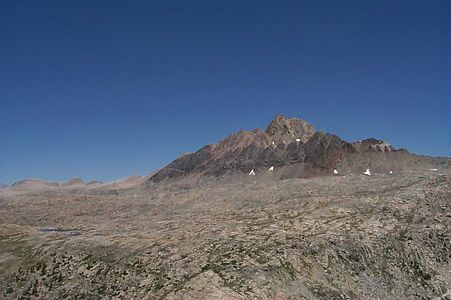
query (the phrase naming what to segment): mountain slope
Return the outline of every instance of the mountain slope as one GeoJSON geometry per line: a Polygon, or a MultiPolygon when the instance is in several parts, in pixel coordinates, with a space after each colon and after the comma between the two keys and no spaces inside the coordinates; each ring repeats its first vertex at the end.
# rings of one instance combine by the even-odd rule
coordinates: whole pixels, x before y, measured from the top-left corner
{"type": "Polygon", "coordinates": [[[260,174],[275,171],[279,177],[306,177],[316,175],[330,175],[334,169],[341,167],[341,172],[362,171],[364,167],[381,166],[377,162],[387,163],[383,169],[388,171],[394,163],[398,168],[418,165],[418,161],[427,162],[423,165],[445,164],[449,166],[449,159],[440,162],[411,154],[404,150],[397,150],[386,142],[372,138],[352,143],[347,142],[335,135],[320,131],[316,131],[314,127],[305,121],[295,118],[286,118],[278,114],[269,124],[265,130],[255,129],[251,131],[240,131],[231,135],[215,144],[208,145],[193,153],[184,155],[175,160],[151,177],[150,181],[155,183],[169,179],[205,176],[219,176],[239,173],[260,174]],[[405,163],[395,162],[400,159],[405,163]]]}

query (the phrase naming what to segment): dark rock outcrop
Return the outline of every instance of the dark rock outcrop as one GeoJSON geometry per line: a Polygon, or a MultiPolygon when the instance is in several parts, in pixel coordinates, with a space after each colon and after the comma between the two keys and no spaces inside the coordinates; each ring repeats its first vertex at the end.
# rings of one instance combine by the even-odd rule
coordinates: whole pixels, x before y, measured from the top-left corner
{"type": "Polygon", "coordinates": [[[329,170],[333,169],[336,165],[339,162],[346,156],[356,152],[356,149],[351,144],[341,140],[338,136],[322,132],[317,132],[314,136],[307,141],[303,146],[305,153],[305,162],[310,164],[314,168],[329,170]]]}

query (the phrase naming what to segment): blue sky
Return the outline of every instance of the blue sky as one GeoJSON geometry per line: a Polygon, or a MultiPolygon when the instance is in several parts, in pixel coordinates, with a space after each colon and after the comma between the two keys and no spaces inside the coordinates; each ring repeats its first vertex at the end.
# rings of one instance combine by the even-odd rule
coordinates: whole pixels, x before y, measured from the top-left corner
{"type": "Polygon", "coordinates": [[[334,133],[349,141],[372,137],[380,138],[417,154],[451,156],[451,1],[203,1],[0,1],[0,182],[11,184],[20,179],[34,177],[53,180],[81,177],[86,180],[109,180],[135,174],[144,175],[164,165],[185,152],[190,152],[240,129],[264,128],[276,113],[303,118],[319,129],[334,133]]]}

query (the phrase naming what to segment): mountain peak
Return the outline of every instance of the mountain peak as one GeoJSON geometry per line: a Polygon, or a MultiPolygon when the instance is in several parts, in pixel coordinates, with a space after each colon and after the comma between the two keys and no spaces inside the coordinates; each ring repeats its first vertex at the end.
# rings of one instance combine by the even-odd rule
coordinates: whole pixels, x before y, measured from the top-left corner
{"type": "Polygon", "coordinates": [[[393,168],[392,162],[402,159],[409,160],[413,158],[402,158],[403,153],[399,153],[388,143],[372,138],[354,143],[350,143],[333,134],[316,130],[310,123],[298,118],[288,118],[278,114],[269,124],[265,130],[256,129],[249,131],[241,130],[230,135],[217,143],[208,145],[193,153],[178,158],[149,178],[150,182],[157,183],[166,179],[177,178],[199,178],[199,176],[219,176],[236,173],[251,174],[259,173],[268,175],[273,172],[282,178],[333,174],[334,169],[341,167],[341,171],[363,168],[373,163],[383,170],[382,163],[386,164],[385,168],[393,168]]]}
{"type": "Polygon", "coordinates": [[[282,115],[277,114],[267,127],[265,132],[270,138],[273,142],[278,143],[288,140],[288,141],[295,140],[304,143],[313,136],[316,131],[314,127],[310,124],[302,119],[296,118],[287,118],[282,115]]]}

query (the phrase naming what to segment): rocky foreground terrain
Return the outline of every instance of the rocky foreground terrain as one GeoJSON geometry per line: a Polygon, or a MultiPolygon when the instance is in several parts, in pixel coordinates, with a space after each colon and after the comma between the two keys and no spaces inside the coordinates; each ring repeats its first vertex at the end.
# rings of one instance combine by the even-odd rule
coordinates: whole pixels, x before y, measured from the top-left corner
{"type": "Polygon", "coordinates": [[[237,175],[203,180],[155,184],[146,182],[122,187],[108,185],[95,189],[80,186],[30,189],[0,188],[0,298],[5,299],[431,299],[444,295],[451,286],[451,198],[449,169],[434,171],[425,169],[420,171],[385,172],[370,176],[349,173],[322,177],[282,179],[278,177],[237,175]]]}

